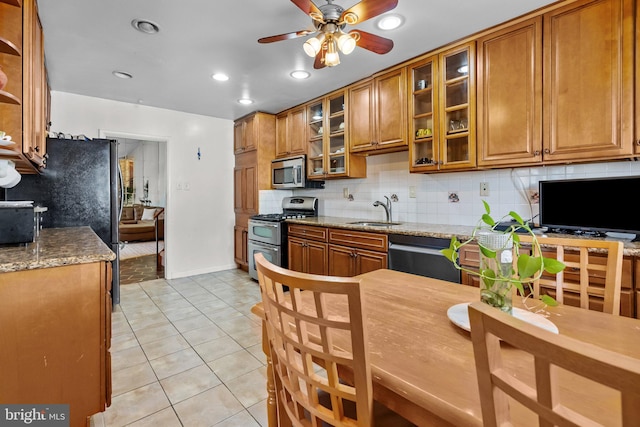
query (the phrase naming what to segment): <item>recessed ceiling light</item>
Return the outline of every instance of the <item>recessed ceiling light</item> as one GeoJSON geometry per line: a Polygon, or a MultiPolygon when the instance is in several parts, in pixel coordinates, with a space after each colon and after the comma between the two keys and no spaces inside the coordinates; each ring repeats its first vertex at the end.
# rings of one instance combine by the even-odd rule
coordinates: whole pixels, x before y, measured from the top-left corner
{"type": "Polygon", "coordinates": [[[112,74],[117,77],[123,79],[130,79],[133,77],[132,74],[126,72],[120,71],[113,71],[112,74]]]}
{"type": "Polygon", "coordinates": [[[248,105],[253,103],[254,101],[250,99],[246,98],[241,98],[243,99],[239,99],[238,102],[244,105],[248,105]]]}
{"type": "Polygon", "coordinates": [[[297,70],[290,73],[291,77],[292,77],[295,79],[305,79],[309,77],[310,75],[310,73],[306,71],[302,70],[297,70]]]}
{"type": "Polygon", "coordinates": [[[141,32],[148,34],[155,34],[159,32],[159,28],[158,25],[150,21],[146,20],[135,19],[130,23],[135,29],[141,32]]]}
{"type": "Polygon", "coordinates": [[[403,24],[404,20],[402,16],[395,14],[389,14],[391,15],[386,15],[380,18],[377,24],[378,28],[385,30],[392,30],[397,28],[403,24]]]}
{"type": "Polygon", "coordinates": [[[225,75],[227,74],[220,73],[216,73],[212,75],[212,78],[217,81],[227,81],[229,80],[229,76],[225,75]]]}

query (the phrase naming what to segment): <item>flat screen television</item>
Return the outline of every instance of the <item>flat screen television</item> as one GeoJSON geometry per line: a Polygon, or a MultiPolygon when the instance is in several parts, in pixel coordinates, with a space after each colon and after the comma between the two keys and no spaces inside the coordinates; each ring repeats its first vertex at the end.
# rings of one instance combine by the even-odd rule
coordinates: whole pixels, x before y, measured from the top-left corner
{"type": "Polygon", "coordinates": [[[620,177],[539,181],[540,225],[552,229],[575,231],[603,233],[608,232],[616,232],[640,235],[640,218],[635,212],[634,202],[640,189],[640,175],[630,177],[620,177]]]}

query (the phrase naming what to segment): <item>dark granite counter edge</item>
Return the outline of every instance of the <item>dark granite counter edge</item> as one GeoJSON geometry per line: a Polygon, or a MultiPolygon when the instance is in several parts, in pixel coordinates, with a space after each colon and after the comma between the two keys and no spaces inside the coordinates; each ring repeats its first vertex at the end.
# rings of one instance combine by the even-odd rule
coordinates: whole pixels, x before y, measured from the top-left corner
{"type": "MultiPolygon", "coordinates": [[[[470,238],[473,232],[474,227],[470,226],[464,226],[436,224],[400,222],[400,225],[382,226],[366,226],[359,224],[352,224],[358,221],[367,221],[367,219],[349,218],[321,216],[308,218],[286,219],[287,223],[315,226],[328,227],[370,232],[384,234],[396,234],[431,237],[449,239],[454,235],[460,240],[466,240],[470,238]]],[[[542,234],[550,237],[564,237],[580,239],[619,240],[623,242],[624,246],[624,255],[629,256],[640,256],[640,242],[633,242],[629,240],[621,239],[596,237],[585,235],[581,236],[555,233],[545,233],[542,234]]],[[[598,249],[593,252],[603,252],[598,249]]]]}
{"type": "Polygon", "coordinates": [[[37,241],[24,245],[0,248],[0,272],[12,272],[62,266],[115,260],[116,255],[93,231],[90,227],[71,227],[67,228],[43,229],[37,241]]]}

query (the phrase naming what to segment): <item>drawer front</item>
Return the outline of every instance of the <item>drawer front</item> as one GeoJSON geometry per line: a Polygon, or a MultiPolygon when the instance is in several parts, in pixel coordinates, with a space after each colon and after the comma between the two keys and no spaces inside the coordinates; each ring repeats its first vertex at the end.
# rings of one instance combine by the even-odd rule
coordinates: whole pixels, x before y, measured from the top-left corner
{"type": "Polygon", "coordinates": [[[306,226],[307,225],[290,224],[288,227],[288,236],[295,236],[324,242],[328,242],[328,229],[324,227],[306,226]]]}
{"type": "Polygon", "coordinates": [[[464,246],[459,249],[459,263],[464,266],[471,267],[479,267],[480,261],[480,256],[479,247],[473,243],[468,245],[464,246]]]}
{"type": "Polygon", "coordinates": [[[371,233],[340,229],[329,229],[329,242],[333,244],[338,244],[344,246],[365,249],[382,252],[387,252],[388,248],[388,236],[384,234],[371,233]]]}

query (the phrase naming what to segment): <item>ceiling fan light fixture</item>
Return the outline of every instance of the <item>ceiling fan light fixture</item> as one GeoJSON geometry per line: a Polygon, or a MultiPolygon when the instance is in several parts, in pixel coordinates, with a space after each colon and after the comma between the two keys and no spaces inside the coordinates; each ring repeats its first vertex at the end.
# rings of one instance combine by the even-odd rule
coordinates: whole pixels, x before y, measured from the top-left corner
{"type": "Polygon", "coordinates": [[[253,104],[254,101],[252,99],[246,98],[242,98],[238,100],[239,103],[244,105],[248,105],[253,104]]]}
{"type": "Polygon", "coordinates": [[[395,29],[399,27],[403,24],[404,20],[402,16],[395,14],[389,14],[381,17],[377,23],[377,27],[382,30],[391,30],[395,29]]]}
{"type": "Polygon", "coordinates": [[[340,60],[339,55],[336,48],[336,44],[335,40],[331,39],[328,42],[327,51],[325,55],[325,65],[329,67],[336,66],[340,64],[340,60]]]}
{"type": "Polygon", "coordinates": [[[355,49],[356,45],[356,38],[350,34],[346,34],[342,33],[337,39],[338,47],[343,54],[347,55],[351,53],[355,49]]]}
{"type": "Polygon", "coordinates": [[[310,38],[303,44],[303,48],[306,54],[311,57],[315,57],[320,51],[322,47],[322,44],[325,38],[325,34],[319,34],[318,36],[310,38]]]}

